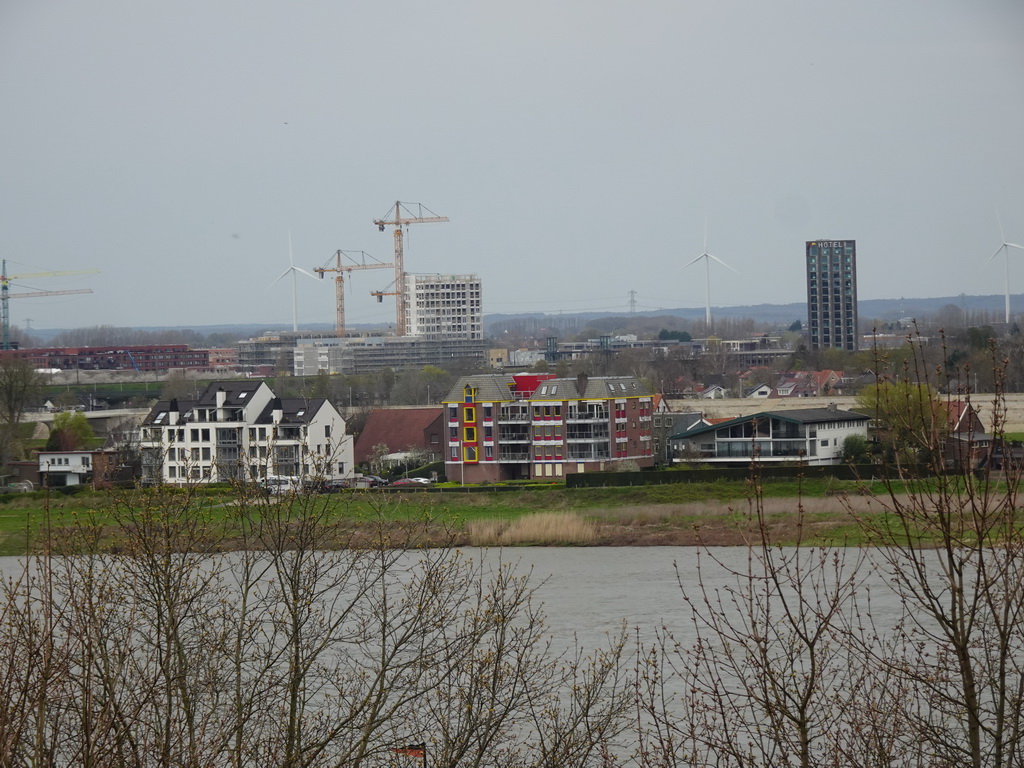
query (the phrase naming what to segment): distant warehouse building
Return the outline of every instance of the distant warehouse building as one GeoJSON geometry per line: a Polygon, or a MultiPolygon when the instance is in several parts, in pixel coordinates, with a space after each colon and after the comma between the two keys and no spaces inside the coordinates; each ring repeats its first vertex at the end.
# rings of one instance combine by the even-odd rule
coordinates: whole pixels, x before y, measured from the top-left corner
{"type": "Polygon", "coordinates": [[[208,369],[210,365],[209,350],[193,349],[184,344],[169,345],[143,345],[96,347],[30,348],[8,350],[0,350],[0,359],[23,359],[39,369],[76,370],[115,370],[162,371],[172,369],[208,369]]]}

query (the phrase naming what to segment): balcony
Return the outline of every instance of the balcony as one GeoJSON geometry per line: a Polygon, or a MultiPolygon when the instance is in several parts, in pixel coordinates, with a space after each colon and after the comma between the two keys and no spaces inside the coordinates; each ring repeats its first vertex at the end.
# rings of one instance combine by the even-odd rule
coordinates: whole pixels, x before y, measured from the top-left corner
{"type": "Polygon", "coordinates": [[[510,449],[507,450],[503,448],[499,452],[498,459],[502,462],[530,462],[530,455],[529,451],[516,450],[510,449]]]}
{"type": "Polygon", "coordinates": [[[566,432],[566,442],[607,442],[610,438],[610,432],[606,425],[602,426],[572,425],[568,425],[566,432]]]}
{"type": "Polygon", "coordinates": [[[610,415],[610,409],[598,407],[597,408],[577,409],[570,408],[568,414],[567,421],[572,422],[608,422],[610,415]]]}
{"type": "Polygon", "coordinates": [[[532,419],[527,405],[521,406],[507,406],[500,409],[498,417],[499,424],[504,423],[529,423],[532,419]]]}
{"type": "Polygon", "coordinates": [[[216,429],[216,444],[219,446],[236,446],[240,444],[241,440],[241,429],[216,429]]]}
{"type": "Polygon", "coordinates": [[[588,461],[605,460],[610,459],[610,452],[607,445],[574,445],[568,446],[567,456],[567,460],[576,461],[588,461]]]}

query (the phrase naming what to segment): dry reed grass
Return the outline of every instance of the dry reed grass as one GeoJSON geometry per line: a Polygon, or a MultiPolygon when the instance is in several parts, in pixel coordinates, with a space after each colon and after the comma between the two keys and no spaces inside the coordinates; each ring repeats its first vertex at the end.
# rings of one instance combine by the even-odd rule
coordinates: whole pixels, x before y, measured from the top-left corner
{"type": "Polygon", "coordinates": [[[532,544],[572,545],[586,545],[594,542],[597,537],[596,525],[592,521],[586,520],[575,513],[565,512],[547,512],[522,516],[512,520],[485,520],[471,522],[468,526],[469,543],[474,546],[510,546],[532,544]]]}
{"type": "MultiPolygon", "coordinates": [[[[741,499],[725,501],[711,500],[678,504],[630,505],[591,509],[587,514],[601,521],[633,526],[658,525],[680,518],[688,519],[727,515],[744,514],[751,511],[750,501],[741,499]]],[[[762,509],[767,516],[784,515],[793,515],[801,505],[805,513],[819,515],[849,515],[852,510],[861,513],[877,513],[883,510],[878,498],[855,496],[843,497],[831,497],[796,499],[790,498],[762,499],[762,509]]]]}

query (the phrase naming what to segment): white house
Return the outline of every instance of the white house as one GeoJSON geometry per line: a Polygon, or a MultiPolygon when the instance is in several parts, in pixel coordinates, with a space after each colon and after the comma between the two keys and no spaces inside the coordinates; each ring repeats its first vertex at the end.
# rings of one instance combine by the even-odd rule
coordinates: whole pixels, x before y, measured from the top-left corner
{"type": "Polygon", "coordinates": [[[325,398],[278,398],[264,382],[249,380],[212,382],[196,401],[160,401],[151,411],[141,425],[141,445],[143,456],[142,480],[146,484],[162,483],[177,484],[259,479],[272,475],[328,480],[351,477],[353,473],[353,440],[340,413],[325,398]]]}
{"type": "Polygon", "coordinates": [[[720,385],[712,385],[700,392],[699,397],[703,399],[720,399],[728,397],[728,390],[724,387],[720,385]]]}
{"type": "MultiPolygon", "coordinates": [[[[68,486],[85,484],[91,481],[95,468],[94,457],[97,452],[87,451],[43,451],[38,454],[38,467],[42,484],[51,487],[68,486]]],[[[104,462],[100,461],[100,470],[104,466],[104,462]]],[[[98,452],[104,456],[106,452],[98,452]]]]}
{"type": "Polygon", "coordinates": [[[833,404],[825,408],[813,408],[763,412],[673,434],[671,442],[674,453],[692,456],[702,463],[747,464],[753,459],[763,463],[802,462],[811,465],[834,464],[840,463],[844,440],[852,434],[867,438],[868,416],[850,411],[838,410],[833,404]]]}

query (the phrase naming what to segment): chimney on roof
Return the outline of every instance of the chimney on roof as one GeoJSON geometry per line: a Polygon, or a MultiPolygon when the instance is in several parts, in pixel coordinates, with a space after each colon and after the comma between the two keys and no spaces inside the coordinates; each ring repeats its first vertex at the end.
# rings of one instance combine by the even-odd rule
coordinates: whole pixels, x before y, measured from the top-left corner
{"type": "Polygon", "coordinates": [[[585,373],[578,373],[576,380],[576,385],[578,394],[580,397],[584,397],[586,392],[588,381],[588,375],[585,373]]]}
{"type": "Polygon", "coordinates": [[[836,412],[838,410],[837,405],[835,402],[830,402],[828,405],[828,410],[832,412],[836,412]]]}
{"type": "Polygon", "coordinates": [[[272,423],[275,425],[279,425],[283,418],[283,407],[281,399],[276,397],[271,401],[272,415],[272,423]]]}
{"type": "Polygon", "coordinates": [[[180,410],[177,398],[173,398],[169,401],[168,412],[168,422],[170,425],[174,425],[178,423],[180,416],[180,410]]]}
{"type": "Polygon", "coordinates": [[[219,387],[216,393],[216,421],[222,422],[226,421],[225,408],[227,395],[223,387],[219,387]]]}

